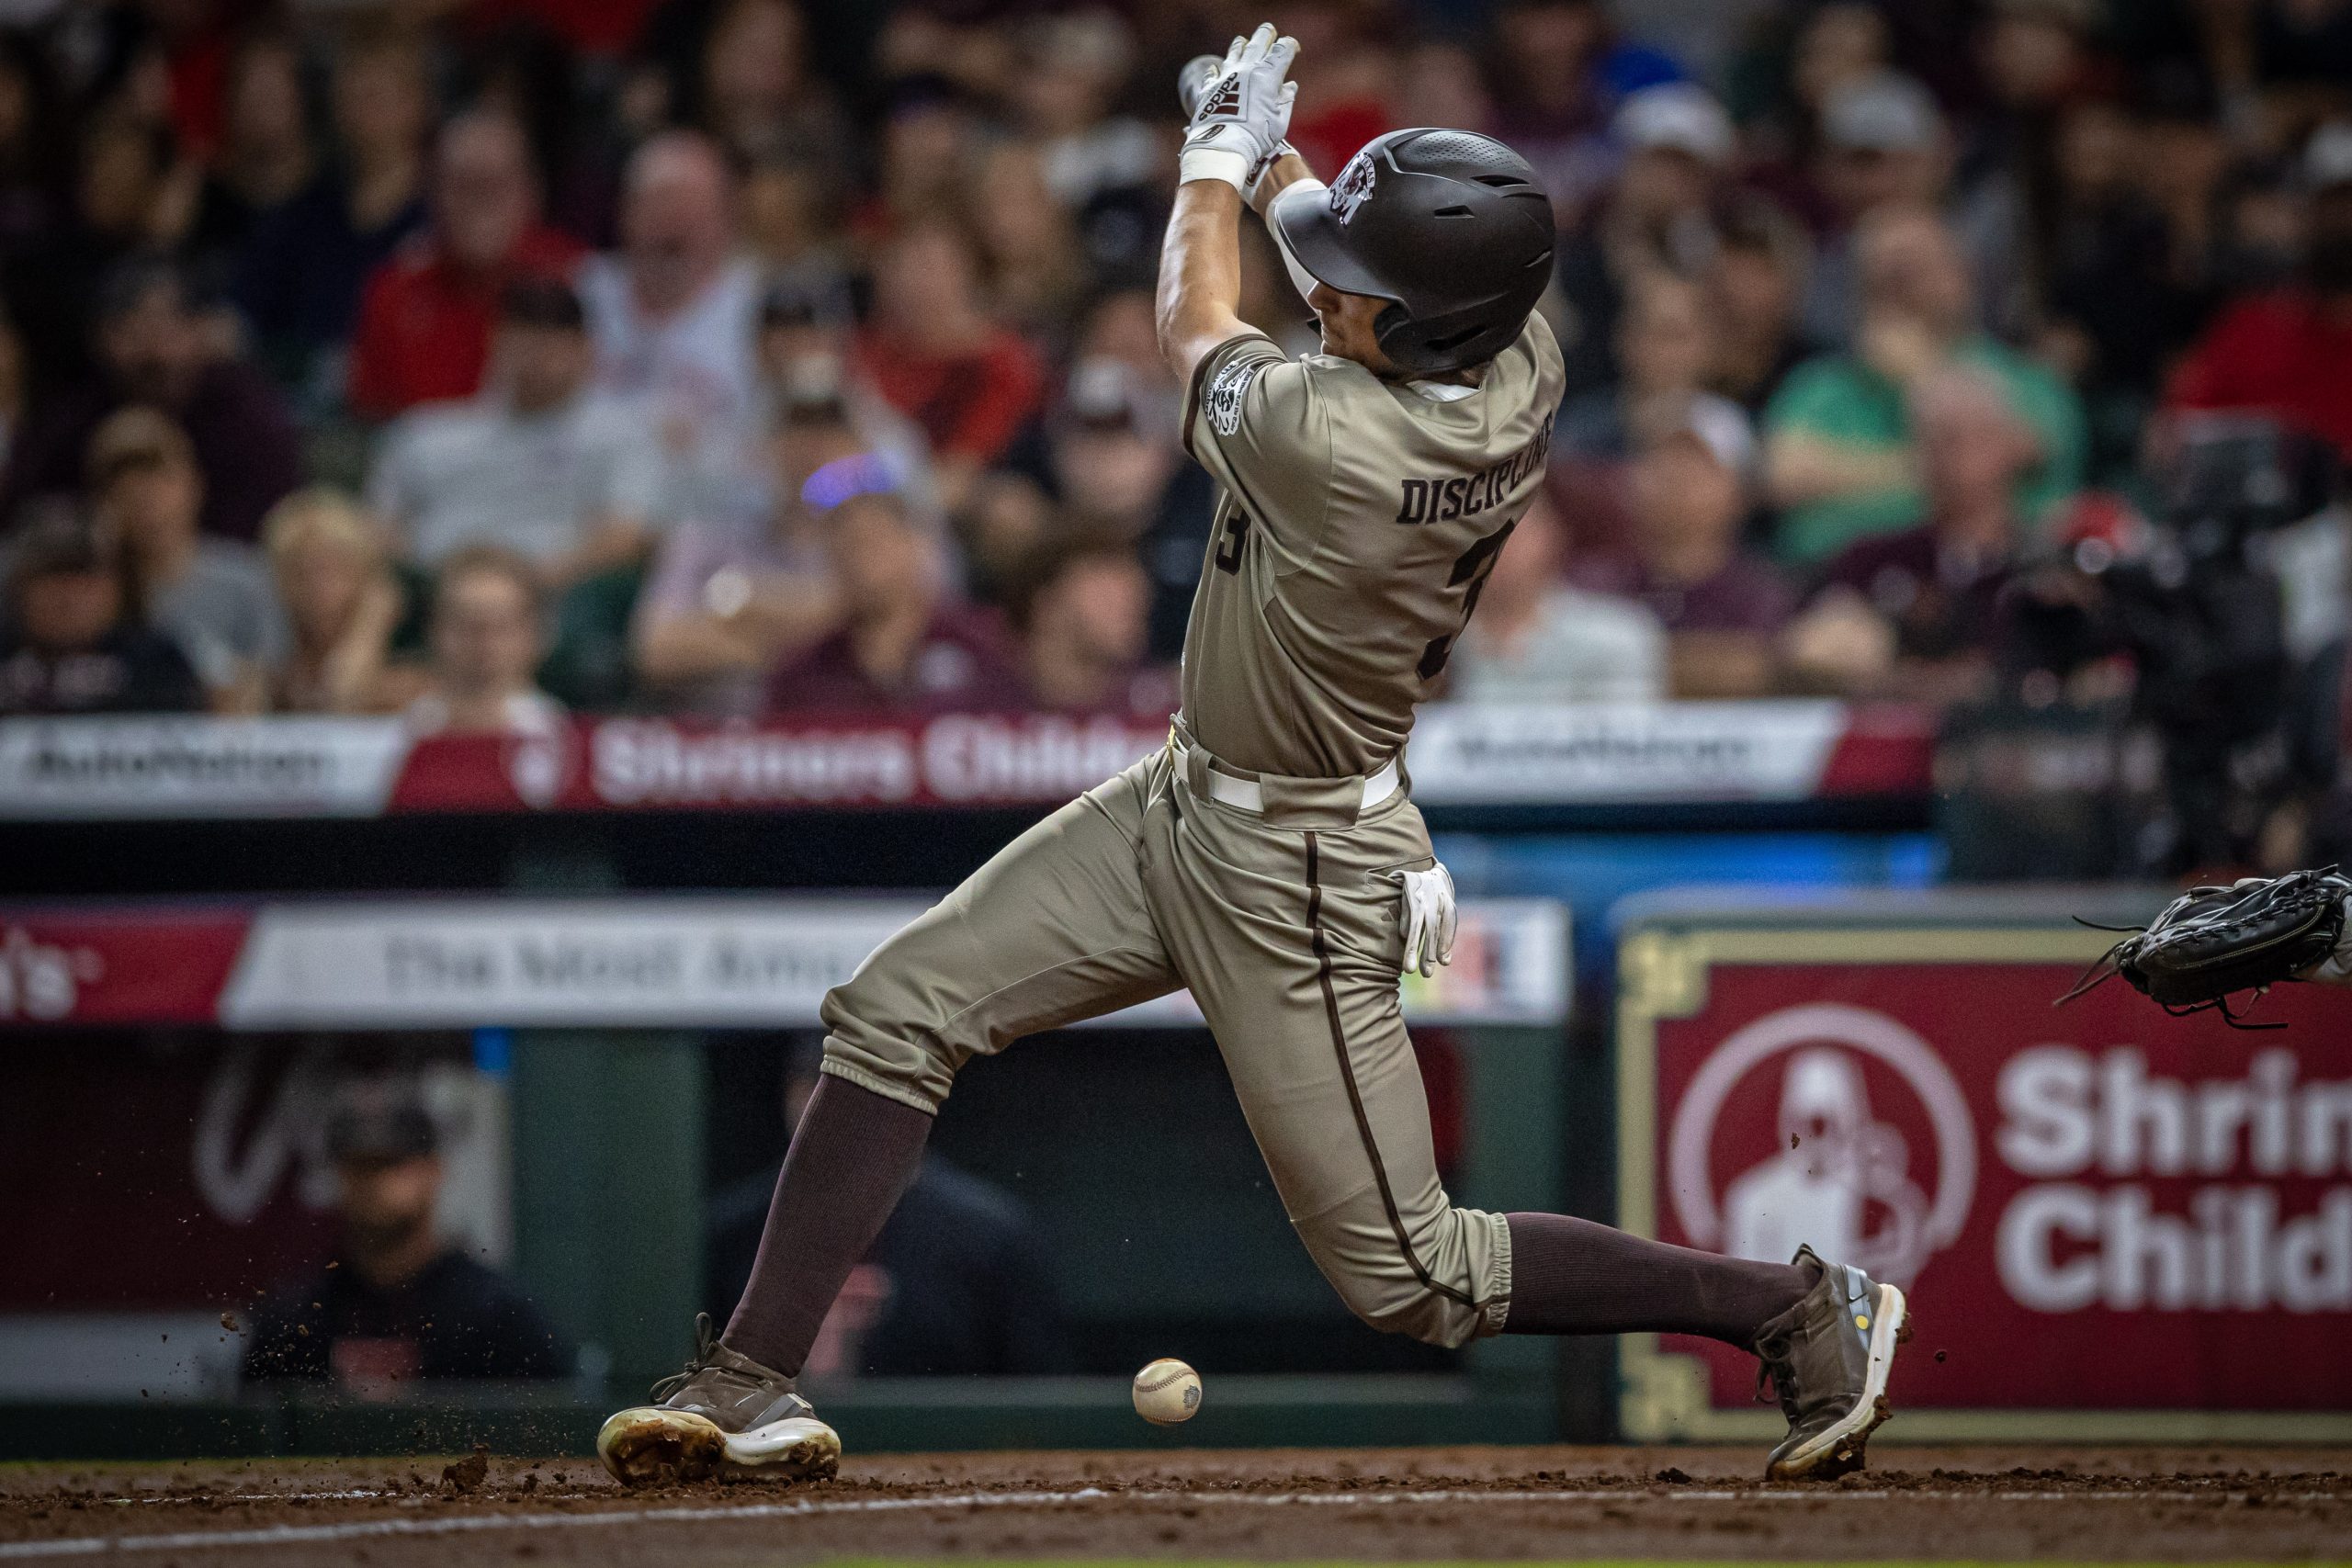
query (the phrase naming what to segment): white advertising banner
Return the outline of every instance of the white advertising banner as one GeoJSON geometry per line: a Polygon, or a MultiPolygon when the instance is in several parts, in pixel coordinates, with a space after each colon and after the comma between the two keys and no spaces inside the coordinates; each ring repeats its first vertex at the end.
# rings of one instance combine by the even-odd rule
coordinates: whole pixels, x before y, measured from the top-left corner
{"type": "Polygon", "coordinates": [[[1794,799],[1815,794],[1848,724],[1849,709],[1832,701],[1748,701],[1659,704],[1431,705],[1419,714],[1407,755],[1416,800],[1427,805],[1607,802],[1666,799],[1794,799]]]}
{"type": "Polygon", "coordinates": [[[19,719],[0,725],[0,818],[41,819],[189,817],[371,817],[383,812],[411,746],[411,735],[398,720],[362,718],[290,718],[222,719],[192,717],[19,719]]]}
{"type": "MultiPolygon", "coordinates": [[[[230,1029],[547,1027],[813,1027],[825,991],[847,978],[879,943],[924,908],[922,901],[818,896],[792,897],[650,897],[609,900],[431,900],[264,906],[257,913],[219,1001],[219,1021],[230,1029]]],[[[1408,976],[1403,992],[1407,1017],[1428,1023],[1554,1024],[1566,1017],[1570,989],[1566,908],[1548,899],[1465,900],[1453,964],[1428,981],[1408,976]]],[[[1197,1026],[1201,1015],[1184,993],[1104,1020],[1132,1026],[1197,1026]]]]}

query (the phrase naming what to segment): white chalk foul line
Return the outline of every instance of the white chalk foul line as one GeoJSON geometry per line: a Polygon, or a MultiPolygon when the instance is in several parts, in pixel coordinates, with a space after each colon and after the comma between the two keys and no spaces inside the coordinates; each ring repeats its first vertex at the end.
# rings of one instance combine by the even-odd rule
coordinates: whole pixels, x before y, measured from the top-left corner
{"type": "MultiPolygon", "coordinates": [[[[0,1543],[0,1562],[69,1559],[115,1552],[153,1552],[338,1542],[382,1537],[429,1537],[514,1530],[707,1522],[737,1522],[838,1515],[1012,1507],[1058,1507],[1107,1500],[1175,1506],[1533,1505],[1780,1501],[1819,1503],[1886,1500],[1998,1502],[2233,1502],[2251,1494],[2188,1491],[2022,1491],[1986,1493],[1959,1489],[1764,1491],[1700,1489],[1504,1491],[1445,1490],[1269,1494],[1155,1490],[1114,1492],[1091,1487],[1069,1491],[983,1492],[890,1498],[809,1499],[788,1503],[582,1510],[579,1512],[509,1512],[383,1519],[0,1543]]],[[[2313,1492],[2266,1496],[2267,1503],[2352,1503],[2352,1493],[2313,1492]]],[[[303,1494],[259,1495],[272,1501],[290,1501],[303,1494]]]]}

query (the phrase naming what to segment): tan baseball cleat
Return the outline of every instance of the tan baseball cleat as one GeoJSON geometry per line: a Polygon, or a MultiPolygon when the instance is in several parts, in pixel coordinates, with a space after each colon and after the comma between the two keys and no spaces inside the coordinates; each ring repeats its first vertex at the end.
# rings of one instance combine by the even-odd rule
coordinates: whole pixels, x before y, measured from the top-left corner
{"type": "Polygon", "coordinates": [[[1808,1247],[1800,1248],[1794,1262],[1819,1270],[1814,1286],[1797,1303],[1759,1330],[1755,1347],[1790,1424],[1789,1434],[1769,1457],[1768,1480],[1826,1480],[1864,1468],[1866,1439],[1891,1414],[1885,1392],[1895,1350],[1909,1336],[1906,1299],[1896,1286],[1872,1281],[1858,1269],[1823,1261],[1808,1247]]]}
{"type": "Polygon", "coordinates": [[[698,1482],[727,1472],[795,1481],[828,1479],[837,1473],[841,1440],[796,1391],[792,1380],[729,1349],[713,1336],[707,1314],[696,1319],[697,1350],[684,1371],[656,1383],[650,1391],[657,1404],[621,1410],[606,1419],[597,1437],[598,1458],[616,1479],[629,1486],[698,1482]]]}

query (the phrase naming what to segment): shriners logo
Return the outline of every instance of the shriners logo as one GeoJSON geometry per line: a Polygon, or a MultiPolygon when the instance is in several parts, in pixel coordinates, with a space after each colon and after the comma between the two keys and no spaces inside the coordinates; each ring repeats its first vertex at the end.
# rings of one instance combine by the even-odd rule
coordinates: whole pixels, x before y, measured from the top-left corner
{"type": "Polygon", "coordinates": [[[1342,226],[1347,225],[1372,193],[1375,181],[1375,167],[1368,150],[1354,154],[1329,190],[1329,208],[1342,226]]]}
{"type": "Polygon", "coordinates": [[[560,726],[526,728],[508,737],[502,747],[503,759],[510,783],[524,804],[535,809],[548,809],[559,803],[574,773],[574,738],[560,726]]]}
{"type": "Polygon", "coordinates": [[[1693,1245],[1758,1261],[1784,1262],[1807,1243],[1822,1257],[1908,1288],[1931,1256],[1954,1242],[1966,1222],[1977,1179],[1974,1127],[1959,1085],[1936,1052],[1913,1031],[1883,1014],[1844,1005],[1822,1004],[1787,1009],[1749,1022],[1715,1049],[1694,1077],[1675,1112],[1668,1149],[1670,1200],[1683,1233],[1693,1245]],[[1759,1071],[1777,1086],[1777,1139],[1772,1148],[1738,1150],[1718,1202],[1712,1156],[1718,1147],[1717,1123],[1734,1089],[1759,1071]],[[1868,1061],[1891,1069],[1933,1133],[1933,1167],[1916,1160],[1900,1128],[1873,1106],[1864,1071],[1868,1061]]]}

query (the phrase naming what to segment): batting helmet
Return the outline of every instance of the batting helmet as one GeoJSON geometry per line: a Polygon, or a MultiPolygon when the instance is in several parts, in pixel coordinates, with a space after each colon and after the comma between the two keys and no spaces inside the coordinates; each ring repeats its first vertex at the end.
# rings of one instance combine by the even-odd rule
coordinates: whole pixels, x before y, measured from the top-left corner
{"type": "Polygon", "coordinates": [[[1277,197],[1269,217],[1293,255],[1306,271],[1334,289],[1393,301],[1375,321],[1377,342],[1389,359],[1411,375],[1455,371],[1490,359],[1513,341],[1550,280],[1555,235],[1551,205],[1525,160],[1484,134],[1452,130],[1409,129],[1387,132],[1359,150],[1327,191],[1293,186],[1277,197]]]}

